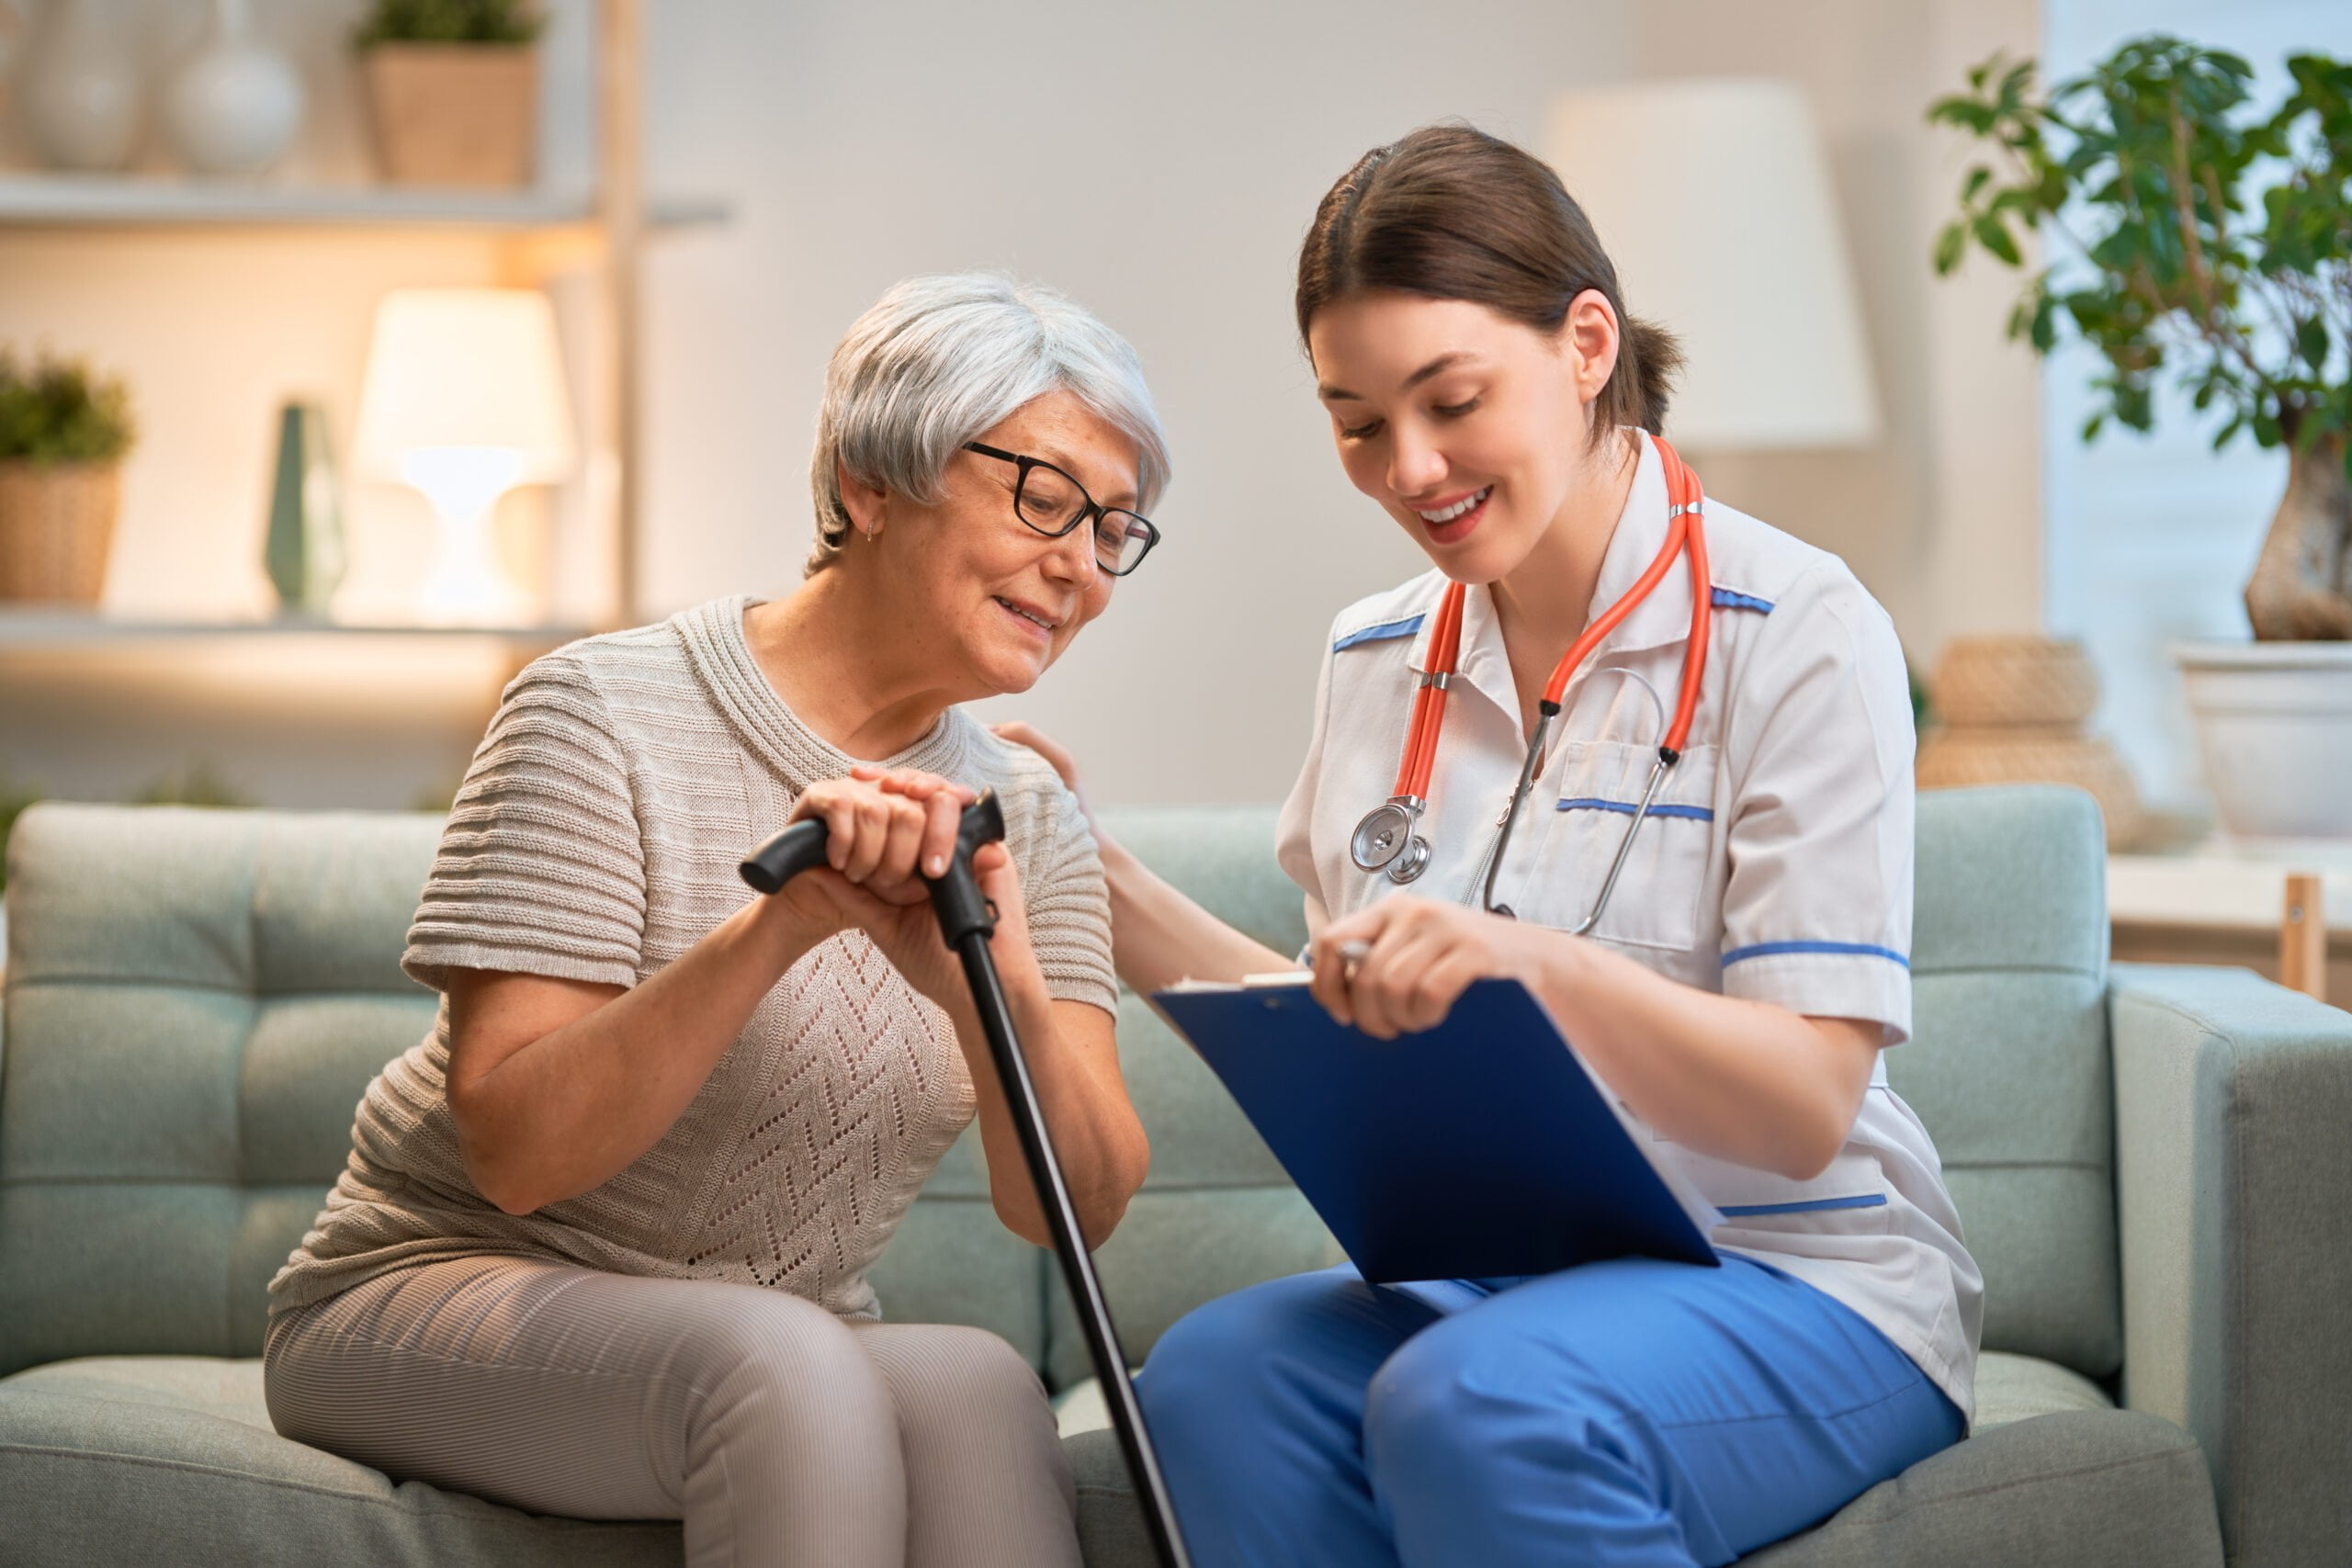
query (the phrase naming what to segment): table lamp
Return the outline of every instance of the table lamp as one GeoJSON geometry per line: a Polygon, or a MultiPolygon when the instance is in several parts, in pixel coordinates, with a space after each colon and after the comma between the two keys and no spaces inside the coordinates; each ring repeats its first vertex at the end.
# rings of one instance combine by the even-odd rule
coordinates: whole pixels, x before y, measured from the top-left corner
{"type": "Polygon", "coordinates": [[[1728,78],[1644,81],[1569,93],[1553,101],[1541,150],[1589,216],[1623,285],[1625,310],[1673,330],[1685,350],[1686,367],[1671,402],[1668,437],[1689,451],[1740,451],[1867,444],[1878,434],[1878,411],[1856,294],[1822,149],[1802,91],[1788,81],[1728,78]]]}
{"type": "Polygon", "coordinates": [[[497,502],[512,487],[559,480],[571,469],[575,450],[552,309],[546,294],[527,289],[466,288],[395,289],[377,308],[367,363],[355,441],[355,467],[361,474],[407,483],[428,499],[438,523],[433,558],[421,594],[417,617],[426,625],[515,625],[531,617],[533,602],[500,568],[490,525],[497,502]]]}

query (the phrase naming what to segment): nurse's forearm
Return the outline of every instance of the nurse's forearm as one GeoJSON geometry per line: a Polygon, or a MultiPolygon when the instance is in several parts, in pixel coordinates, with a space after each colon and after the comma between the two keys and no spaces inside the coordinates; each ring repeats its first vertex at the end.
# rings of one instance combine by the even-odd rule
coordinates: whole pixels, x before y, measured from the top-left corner
{"type": "Polygon", "coordinates": [[[1153,873],[1115,841],[1103,835],[1099,841],[1112,907],[1114,961],[1120,977],[1136,992],[1148,994],[1184,979],[1234,982],[1250,974],[1295,968],[1294,955],[1278,953],[1223,921],[1153,873]]]}
{"type": "Polygon", "coordinates": [[[1876,1056],[1878,1026],[1839,1020],[1813,1020],[1771,1004],[1716,995],[1675,982],[1595,942],[1563,936],[1549,944],[1538,987],[1543,999],[1593,1069],[1658,1134],[1706,1155],[1805,1180],[1819,1174],[1838,1154],[1860,1110],[1876,1056]]]}

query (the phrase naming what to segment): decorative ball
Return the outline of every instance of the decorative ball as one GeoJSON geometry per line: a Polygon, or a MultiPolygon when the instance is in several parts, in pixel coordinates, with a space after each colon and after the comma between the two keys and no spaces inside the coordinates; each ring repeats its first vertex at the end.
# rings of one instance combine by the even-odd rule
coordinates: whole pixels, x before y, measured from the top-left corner
{"type": "Polygon", "coordinates": [[[164,128],[174,146],[191,169],[205,175],[248,175],[262,173],[284,152],[300,126],[305,96],[300,76],[283,56],[258,43],[232,39],[215,43],[196,55],[173,77],[163,104],[164,128]]]}

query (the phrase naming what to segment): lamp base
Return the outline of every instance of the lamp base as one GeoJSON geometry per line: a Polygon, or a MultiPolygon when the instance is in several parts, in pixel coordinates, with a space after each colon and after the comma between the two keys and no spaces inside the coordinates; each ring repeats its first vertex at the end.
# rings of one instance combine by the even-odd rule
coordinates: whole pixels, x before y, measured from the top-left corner
{"type": "Polygon", "coordinates": [[[487,508],[469,515],[436,507],[437,525],[433,560],[419,597],[418,621],[426,626],[515,626],[530,619],[528,598],[505,576],[497,560],[487,508]]]}

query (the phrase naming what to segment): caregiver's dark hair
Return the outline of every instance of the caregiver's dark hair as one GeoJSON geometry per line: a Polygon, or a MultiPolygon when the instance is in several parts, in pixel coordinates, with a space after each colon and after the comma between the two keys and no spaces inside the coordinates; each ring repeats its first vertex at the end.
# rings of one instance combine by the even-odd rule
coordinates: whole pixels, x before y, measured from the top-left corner
{"type": "Polygon", "coordinates": [[[1591,438],[1627,424],[1662,434],[1670,381],[1682,362],[1681,350],[1669,332],[1626,314],[1614,269],[1584,213],[1550,167],[1515,145],[1466,126],[1428,126],[1363,155],[1322,197],[1300,253],[1295,305],[1302,341],[1317,310],[1360,293],[1386,290],[1474,302],[1549,335],[1559,332],[1572,299],[1589,288],[1604,294],[1621,324],[1621,346],[1611,376],[1595,401],[1591,438]]]}

